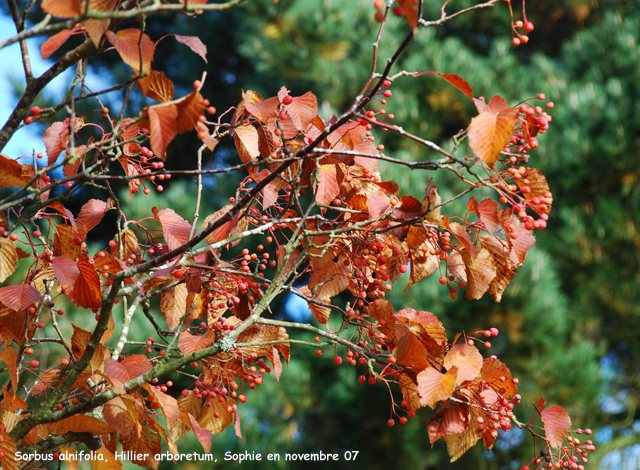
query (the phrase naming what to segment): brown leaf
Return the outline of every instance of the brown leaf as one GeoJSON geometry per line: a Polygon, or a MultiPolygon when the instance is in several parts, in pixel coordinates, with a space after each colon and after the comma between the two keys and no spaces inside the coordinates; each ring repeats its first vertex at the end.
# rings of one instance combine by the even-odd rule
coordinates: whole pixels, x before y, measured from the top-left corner
{"type": "MultiPolygon", "coordinates": [[[[246,112],[258,118],[261,122],[265,123],[268,117],[272,115],[277,111],[280,104],[278,97],[272,97],[265,100],[260,99],[257,103],[253,96],[251,97],[243,92],[243,98],[246,112]]],[[[251,91],[247,92],[251,94],[251,91]]]]}
{"type": "Polygon", "coordinates": [[[84,255],[77,260],[77,266],[80,272],[73,287],[68,294],[71,301],[77,306],[90,309],[95,308],[99,308],[102,304],[100,285],[100,280],[98,274],[86,255],[84,255]]]}
{"type": "Polygon", "coordinates": [[[455,387],[457,375],[457,367],[454,366],[444,374],[439,371],[430,367],[420,372],[417,376],[418,391],[421,397],[426,401],[427,405],[433,409],[438,402],[448,400],[452,395],[455,387]]]}
{"type": "Polygon", "coordinates": [[[49,424],[48,427],[50,434],[61,435],[70,432],[85,432],[93,434],[107,434],[113,431],[111,427],[105,423],[93,417],[84,415],[77,415],[49,424]]]}
{"type": "MultiPolygon", "coordinates": [[[[83,22],[83,26],[96,47],[98,47],[103,34],[109,27],[111,19],[88,19],[83,22]]],[[[90,11],[107,12],[113,11],[119,2],[119,0],[91,0],[89,7],[90,11]]]]}
{"type": "Polygon", "coordinates": [[[418,388],[416,384],[412,378],[407,374],[401,372],[399,383],[401,391],[403,395],[404,399],[408,401],[409,405],[408,409],[415,411],[425,406],[425,402],[420,396],[418,392],[418,388]]]}
{"type": "MultiPolygon", "coordinates": [[[[516,182],[521,189],[525,186],[529,187],[529,192],[522,194],[529,200],[535,197],[542,198],[546,198],[550,192],[550,189],[547,181],[545,177],[538,169],[526,167],[526,172],[522,175],[522,179],[516,180],[516,182]]],[[[533,208],[539,213],[550,213],[552,204],[550,203],[545,203],[544,207],[541,203],[533,208]]]]}
{"type": "Polygon", "coordinates": [[[43,295],[34,287],[28,284],[21,284],[17,285],[0,288],[0,302],[16,311],[27,308],[31,305],[40,301],[43,295]]]}
{"type": "Polygon", "coordinates": [[[204,406],[201,411],[198,417],[198,421],[199,425],[211,432],[214,435],[218,434],[228,427],[233,420],[232,414],[227,412],[227,406],[229,406],[226,401],[220,403],[217,399],[213,399],[209,402],[212,406],[204,406]],[[216,412],[220,415],[217,419],[215,416],[216,412]]]}
{"type": "Polygon", "coordinates": [[[138,415],[136,411],[131,409],[126,406],[122,397],[116,397],[104,404],[104,418],[108,425],[119,432],[122,437],[126,438],[138,429],[138,415]]]}
{"type": "Polygon", "coordinates": [[[190,131],[196,128],[199,121],[200,116],[204,115],[205,106],[204,105],[204,99],[198,90],[194,90],[188,95],[182,98],[173,101],[178,108],[177,129],[180,134],[190,131]]]}
{"type": "Polygon", "coordinates": [[[340,194],[340,188],[337,180],[336,171],[336,166],[331,164],[327,165],[319,165],[317,172],[317,186],[315,198],[317,203],[325,205],[331,205],[332,201],[340,194]]]}
{"type": "MultiPolygon", "coordinates": [[[[428,251],[423,251],[421,247],[424,245],[429,249],[435,249],[434,244],[429,240],[425,240],[420,247],[409,252],[410,262],[410,278],[405,291],[413,285],[423,279],[431,275],[438,270],[440,263],[440,259],[437,255],[433,255],[428,251]]],[[[411,233],[411,229],[415,229],[417,227],[411,227],[409,233],[411,233]]]]}
{"type": "Polygon", "coordinates": [[[8,238],[3,238],[0,242],[0,283],[4,282],[15,270],[17,268],[18,260],[18,254],[15,243],[8,238]]]}
{"type": "Polygon", "coordinates": [[[33,166],[24,164],[20,164],[15,160],[9,158],[0,152],[0,187],[23,186],[29,183],[35,176],[35,171],[33,166]]]}
{"type": "Polygon", "coordinates": [[[166,156],[166,150],[168,145],[178,133],[177,126],[178,110],[175,104],[168,102],[160,105],[150,106],[148,109],[151,147],[154,154],[163,160],[166,156]]]}
{"type": "Polygon", "coordinates": [[[445,435],[444,439],[447,445],[447,449],[451,459],[450,461],[453,462],[460,458],[465,452],[475,445],[482,435],[482,432],[478,430],[477,424],[477,415],[478,413],[475,408],[470,408],[463,411],[460,418],[465,428],[461,433],[445,435]]]}
{"type": "Polygon", "coordinates": [[[514,129],[518,119],[518,111],[512,107],[498,113],[493,112],[487,109],[472,119],[468,129],[469,140],[469,144],[471,148],[481,160],[485,162],[489,167],[493,167],[513,134],[514,129]]]}
{"type": "Polygon", "coordinates": [[[9,372],[12,388],[16,394],[18,390],[18,381],[17,368],[18,358],[17,354],[13,348],[9,347],[5,347],[0,353],[0,361],[5,363],[9,372]]]}
{"type": "Polygon", "coordinates": [[[206,45],[202,42],[198,36],[181,36],[176,34],[175,37],[178,42],[187,46],[194,52],[200,56],[206,63],[208,63],[206,57],[207,53],[207,49],[206,45]]]}
{"type": "Polygon", "coordinates": [[[206,453],[210,452],[211,447],[211,443],[212,433],[206,429],[202,427],[194,417],[190,414],[188,414],[188,419],[189,417],[191,427],[198,440],[201,444],[206,453]]]}
{"type": "Polygon", "coordinates": [[[489,234],[493,234],[497,228],[499,224],[498,215],[499,204],[495,200],[487,198],[481,201],[477,206],[477,210],[476,212],[480,221],[484,224],[485,228],[489,234]]]}
{"type": "Polygon", "coordinates": [[[464,405],[451,402],[445,402],[438,411],[432,416],[427,425],[431,446],[441,437],[448,435],[461,433],[465,431],[466,424],[464,420],[467,414],[464,405]]]}
{"type": "Polygon", "coordinates": [[[17,446],[15,442],[9,435],[7,431],[0,431],[0,435],[4,438],[0,444],[0,451],[2,451],[2,455],[0,458],[0,463],[3,470],[18,470],[19,466],[16,460],[16,454],[18,450],[17,446]]]}
{"type": "Polygon", "coordinates": [[[375,191],[367,195],[367,204],[368,208],[369,218],[373,219],[377,219],[386,214],[391,206],[389,197],[381,191],[375,191]]]}
{"type": "Polygon", "coordinates": [[[175,249],[188,242],[190,238],[191,227],[189,223],[179,215],[172,209],[167,208],[161,210],[154,214],[156,219],[161,223],[165,241],[171,250],[175,249]]]}
{"type": "MultiPolygon", "coordinates": [[[[43,60],[47,59],[63,45],[73,33],[75,31],[72,29],[65,29],[52,36],[43,43],[40,48],[41,55],[43,60]]],[[[55,0],[51,1],[55,3],[55,0]]]]}
{"type": "Polygon", "coordinates": [[[160,307],[166,322],[169,329],[174,330],[180,323],[180,321],[184,316],[188,307],[187,302],[187,288],[185,284],[180,284],[160,294],[161,296],[161,302],[160,307]]]}
{"type": "Polygon", "coordinates": [[[77,223],[79,236],[84,239],[87,233],[99,224],[102,220],[107,210],[111,210],[112,206],[111,201],[107,202],[97,199],[91,199],[83,205],[78,216],[77,223]]]}
{"type": "Polygon", "coordinates": [[[241,160],[244,164],[253,161],[257,161],[257,157],[260,157],[259,140],[258,132],[254,126],[250,124],[242,124],[234,129],[234,138],[237,150],[241,160]]]}
{"type": "Polygon", "coordinates": [[[444,366],[448,371],[454,367],[458,368],[457,378],[459,383],[472,380],[477,377],[483,364],[483,360],[482,356],[476,347],[465,343],[463,344],[454,344],[445,357],[444,362],[444,366]]]}
{"type": "Polygon", "coordinates": [[[21,345],[25,342],[25,330],[27,318],[29,319],[27,331],[27,338],[30,342],[34,335],[36,330],[36,325],[35,318],[38,313],[28,314],[28,310],[23,310],[11,313],[0,317],[0,331],[5,341],[8,345],[13,341],[21,345]]]}
{"type": "Polygon", "coordinates": [[[135,28],[130,28],[121,30],[115,33],[111,31],[106,31],[107,38],[115,48],[123,60],[127,65],[131,66],[135,73],[139,75],[142,62],[142,72],[146,75],[151,75],[151,64],[155,50],[155,44],[149,37],[139,29],[135,28]],[[140,49],[142,52],[142,59],[141,61],[140,49]]]}
{"type": "Polygon", "coordinates": [[[563,408],[557,405],[555,405],[545,409],[541,412],[541,418],[543,422],[546,436],[552,448],[558,449],[562,445],[566,432],[570,427],[572,423],[568,412],[563,408]]]}
{"type": "Polygon", "coordinates": [[[459,245],[452,247],[460,254],[464,262],[466,274],[467,288],[466,296],[468,300],[481,298],[489,288],[496,276],[496,263],[495,258],[489,250],[483,247],[478,251],[476,251],[476,257],[472,260],[468,251],[463,248],[459,245]]]}
{"type": "Polygon", "coordinates": [[[121,470],[123,465],[121,462],[115,459],[114,453],[109,450],[104,446],[96,451],[96,456],[90,460],[92,470],[121,470]]]}
{"type": "Polygon", "coordinates": [[[43,0],[40,7],[47,13],[52,15],[52,16],[64,18],[73,18],[82,14],[80,0],[43,0]]]}
{"type": "Polygon", "coordinates": [[[430,366],[426,358],[427,354],[427,350],[420,340],[414,334],[410,332],[401,337],[392,355],[397,358],[397,363],[411,369],[417,372],[425,369],[430,366]]]}
{"type": "Polygon", "coordinates": [[[151,70],[151,74],[136,81],[136,84],[145,96],[163,102],[169,101],[173,99],[174,91],[173,82],[162,72],[151,70]]]}
{"type": "Polygon", "coordinates": [[[112,378],[114,378],[123,384],[146,373],[152,369],[152,366],[147,357],[141,354],[136,354],[129,356],[120,362],[109,359],[105,359],[104,364],[105,374],[112,378]]]}
{"type": "Polygon", "coordinates": [[[489,292],[496,302],[500,302],[504,291],[514,277],[516,272],[516,268],[514,264],[509,262],[509,251],[502,240],[496,237],[485,236],[480,238],[481,243],[483,247],[490,251],[493,256],[496,268],[496,274],[489,287],[489,292]]]}
{"type": "MultiPolygon", "coordinates": [[[[245,330],[238,336],[237,341],[238,343],[251,344],[256,343],[256,344],[273,341],[281,340],[280,328],[278,326],[258,324],[254,324],[245,330]]],[[[273,344],[264,344],[266,345],[247,346],[243,346],[243,351],[247,354],[256,353],[258,357],[264,356],[272,352],[273,344]]]]}
{"type": "Polygon", "coordinates": [[[164,393],[157,387],[153,387],[148,384],[142,385],[154,398],[157,401],[164,413],[168,427],[171,428],[180,417],[180,410],[176,399],[164,393]]]}

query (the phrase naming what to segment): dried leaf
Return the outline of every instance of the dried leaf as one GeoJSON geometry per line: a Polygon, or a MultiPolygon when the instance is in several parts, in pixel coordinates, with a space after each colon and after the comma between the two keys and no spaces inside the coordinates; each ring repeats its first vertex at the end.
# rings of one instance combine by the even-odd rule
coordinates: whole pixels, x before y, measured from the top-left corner
{"type": "Polygon", "coordinates": [[[17,368],[18,358],[17,354],[13,348],[9,347],[5,347],[0,353],[0,361],[4,362],[6,365],[10,375],[10,378],[13,391],[17,393],[18,389],[18,381],[17,368]]]}
{"type": "MultiPolygon", "coordinates": [[[[108,29],[111,19],[90,19],[83,22],[83,26],[87,31],[95,46],[98,47],[103,34],[108,29]]],[[[119,0],[91,0],[89,7],[90,11],[107,12],[113,11],[119,2],[119,0]]]]}
{"type": "Polygon", "coordinates": [[[105,359],[104,364],[105,374],[112,378],[115,378],[123,384],[150,371],[152,366],[147,357],[141,354],[136,354],[129,356],[120,362],[109,359],[105,359]]]}
{"type": "Polygon", "coordinates": [[[419,19],[418,17],[419,1],[417,0],[397,0],[397,1],[403,9],[405,13],[407,20],[409,24],[412,29],[414,36],[417,32],[419,19]]]}
{"type": "Polygon", "coordinates": [[[178,42],[187,46],[194,52],[200,56],[207,64],[207,57],[206,59],[207,49],[206,45],[202,42],[198,36],[181,36],[176,34],[175,37],[178,42]]]}
{"type": "Polygon", "coordinates": [[[453,462],[460,458],[465,452],[475,445],[482,435],[482,432],[478,430],[477,423],[477,412],[475,408],[470,408],[468,411],[464,410],[460,418],[465,428],[463,432],[455,434],[445,435],[444,439],[447,445],[447,449],[451,459],[450,461],[453,462]]]}
{"type": "Polygon", "coordinates": [[[70,432],[85,432],[93,434],[107,434],[113,431],[110,426],[94,417],[83,415],[76,415],[56,422],[50,423],[48,427],[50,434],[61,435],[70,432]]]}
{"type": "Polygon", "coordinates": [[[482,356],[476,347],[465,343],[463,344],[454,344],[445,357],[444,362],[444,366],[448,371],[454,367],[458,368],[457,378],[459,383],[472,380],[478,376],[483,364],[483,360],[482,356]]]}
{"type": "Polygon", "coordinates": [[[24,186],[30,182],[35,176],[35,171],[33,166],[24,164],[20,164],[15,160],[9,158],[5,155],[0,153],[0,187],[24,186]]]}
{"type": "Polygon", "coordinates": [[[0,463],[3,470],[18,470],[19,466],[16,460],[16,454],[18,450],[17,445],[9,435],[7,431],[0,431],[0,435],[2,435],[3,439],[0,443],[0,451],[2,451],[0,458],[0,463]]]}
{"type": "Polygon", "coordinates": [[[211,447],[211,443],[212,433],[206,429],[200,426],[197,420],[190,414],[188,414],[188,419],[189,417],[191,427],[198,440],[201,444],[206,453],[210,452],[211,447]]]}
{"type": "Polygon", "coordinates": [[[208,405],[203,407],[199,415],[198,420],[199,425],[206,429],[215,435],[221,432],[229,426],[233,420],[232,415],[227,410],[227,406],[229,406],[226,401],[220,402],[216,399],[210,401],[208,405]],[[216,412],[220,415],[217,419],[215,416],[216,412]]]}
{"type": "Polygon", "coordinates": [[[153,396],[160,406],[165,416],[169,428],[173,426],[180,417],[180,411],[177,400],[171,396],[166,394],[159,390],[159,387],[153,387],[148,384],[142,386],[153,396]]]}
{"type": "Polygon", "coordinates": [[[96,456],[89,461],[93,470],[121,470],[123,465],[120,461],[116,460],[114,453],[109,450],[104,446],[96,451],[96,456]]]}
{"type": "Polygon", "coordinates": [[[552,448],[559,448],[563,443],[566,431],[569,429],[572,423],[568,412],[563,408],[557,405],[555,405],[545,409],[541,412],[541,418],[543,422],[546,436],[552,448]]]}
{"type": "Polygon", "coordinates": [[[497,161],[501,152],[509,142],[518,119],[518,111],[512,107],[498,113],[493,112],[487,109],[472,119],[468,129],[469,143],[472,149],[480,159],[486,163],[489,167],[493,167],[497,161]]]}
{"type": "Polygon", "coordinates": [[[163,102],[173,100],[174,90],[173,82],[162,72],[151,70],[151,74],[136,81],[136,84],[145,96],[163,102]]]}
{"type": "Polygon", "coordinates": [[[429,363],[426,358],[427,354],[427,350],[420,340],[412,333],[410,332],[401,337],[392,355],[397,358],[397,363],[406,367],[411,368],[415,371],[420,371],[429,367],[429,363]]]}
{"type": "Polygon", "coordinates": [[[0,283],[4,282],[15,270],[17,268],[18,260],[18,253],[14,242],[7,238],[3,238],[0,242],[0,283]]]}
{"type": "MultiPolygon", "coordinates": [[[[538,169],[526,167],[526,170],[521,179],[515,181],[521,189],[526,186],[529,186],[529,191],[522,194],[529,200],[535,197],[540,198],[547,198],[550,193],[550,189],[547,181],[545,177],[538,169]]],[[[550,213],[552,204],[546,202],[543,204],[534,205],[534,209],[539,213],[550,213]]]]}
{"type": "Polygon", "coordinates": [[[184,284],[180,284],[164,292],[161,295],[161,302],[160,307],[166,322],[169,329],[174,330],[180,323],[180,321],[184,316],[188,307],[187,300],[187,286],[184,284]]]}
{"type": "Polygon", "coordinates": [[[242,162],[246,163],[257,160],[260,155],[259,142],[259,137],[258,132],[254,126],[250,124],[243,124],[235,128],[234,137],[235,142],[238,153],[242,162]]]}
{"type": "MultiPolygon", "coordinates": [[[[66,150],[71,138],[70,129],[70,118],[68,118],[63,121],[53,123],[44,133],[43,138],[48,158],[47,164],[51,165],[56,162],[61,153],[66,150]]],[[[85,124],[85,117],[77,117],[74,122],[73,129],[74,133],[79,131],[85,124]]]]}
{"type": "Polygon", "coordinates": [[[115,48],[123,60],[127,65],[131,66],[136,74],[140,75],[140,67],[142,63],[142,72],[146,75],[151,75],[151,64],[155,50],[155,44],[149,37],[139,29],[135,28],[131,28],[121,30],[115,33],[111,31],[106,31],[107,38],[115,48]],[[140,49],[142,52],[142,59],[141,61],[140,49]]]}

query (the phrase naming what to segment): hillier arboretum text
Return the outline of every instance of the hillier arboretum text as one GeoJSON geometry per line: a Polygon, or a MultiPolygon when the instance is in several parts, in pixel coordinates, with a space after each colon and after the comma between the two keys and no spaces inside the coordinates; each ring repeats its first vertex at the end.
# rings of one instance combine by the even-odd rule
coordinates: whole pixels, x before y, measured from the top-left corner
{"type": "MultiPolygon", "coordinates": [[[[0,460],[4,469],[43,467],[57,460],[89,460],[95,470],[120,468],[124,460],[155,469],[161,460],[183,460],[175,441],[192,431],[208,456],[213,436],[232,425],[241,437],[239,409],[272,374],[278,381],[293,349],[308,347],[362,370],[358,381],[390,389],[388,426],[424,418],[432,444],[442,437],[453,462],[479,441],[490,451],[501,430],[517,426],[529,432],[534,444],[532,458],[522,468],[582,468],[594,446],[561,407],[538,398],[530,421],[518,421],[513,407],[522,401],[508,366],[495,356],[481,353],[499,333],[494,327],[470,333],[448,333],[436,314],[415,307],[398,310],[384,297],[399,280],[410,286],[434,274],[453,300],[463,291],[469,300],[489,295],[498,303],[535,241],[535,231],[545,229],[554,199],[544,175],[534,167],[537,139],[550,128],[552,103],[542,94],[512,104],[500,96],[477,97],[464,79],[450,72],[396,70],[397,59],[420,31],[488,7],[510,8],[512,45],[526,43],[535,27],[525,18],[515,21],[510,2],[492,0],[451,14],[445,1],[439,19],[422,18],[422,0],[375,1],[373,12],[380,28],[372,31],[372,68],[359,93],[340,116],[319,116],[317,97],[311,92],[296,97],[285,87],[268,99],[249,89],[237,97],[238,106],[220,112],[200,93],[206,76],[195,78],[191,93],[175,98],[172,78],[152,67],[157,40],[146,27],[163,11],[190,16],[231,9],[243,2],[100,0],[32,0],[22,11],[15,0],[8,0],[17,33],[0,44],[21,49],[26,88],[0,133],[0,151],[22,126],[43,122],[46,153],[25,159],[0,154],[0,232],[0,310],[1,360],[7,377],[0,406],[0,460]],[[449,150],[407,131],[390,111],[396,79],[430,73],[446,80],[477,107],[477,116],[452,139],[449,150]],[[130,206],[172,177],[186,176],[195,180],[196,206],[191,214],[160,206],[138,221],[127,215],[130,206]],[[132,72],[131,78],[112,88],[93,92],[86,86],[87,68],[98,55],[116,52],[132,72]],[[212,214],[200,213],[204,175],[243,174],[227,205],[212,214]],[[190,170],[173,171],[163,165],[176,135],[191,132],[201,145],[190,170]],[[303,299],[312,311],[315,324],[276,320],[270,308],[275,298],[291,293],[303,299]],[[425,173],[423,194],[410,195],[380,170],[380,161],[425,173]],[[411,163],[387,154],[381,141],[386,132],[412,141],[433,157],[411,163]],[[52,79],[67,69],[76,70],[63,101],[45,109],[32,104],[52,79]],[[86,239],[110,211],[116,215],[115,236],[97,250],[88,250],[86,239]],[[238,155],[229,167],[210,169],[201,162],[222,141],[234,142],[238,155]],[[59,57],[44,75],[33,77],[26,38],[46,37],[40,49],[41,58],[59,57]],[[432,175],[449,172],[467,188],[444,201],[432,175]],[[56,367],[40,369],[39,349],[47,342],[66,356],[56,367]],[[145,343],[128,339],[133,317],[142,316],[152,334],[145,343]],[[114,111],[103,106],[101,95],[123,90],[122,108],[114,111]],[[75,215],[64,203],[83,197],[85,187],[103,196],[89,199],[75,215]],[[390,21],[407,21],[405,37],[386,37],[385,26],[390,21]],[[398,44],[391,57],[378,57],[380,41],[398,44]],[[77,327],[74,316],[92,312],[89,329],[77,327]],[[291,337],[297,329],[314,333],[314,342],[291,337]],[[331,315],[342,320],[336,332],[323,327],[331,315]],[[58,305],[64,298],[78,307],[67,314],[58,305]],[[142,95],[158,103],[135,109],[142,95]],[[466,201],[466,211],[451,210],[457,200],[466,201]],[[129,202],[115,194],[128,185],[129,202]],[[420,408],[436,409],[429,419],[420,408]]],[[[340,454],[287,454],[288,460],[357,459],[357,451],[340,454]]],[[[206,60],[207,48],[198,37],[174,35],[175,39],[206,60]]],[[[242,455],[226,453],[224,460],[242,460],[242,455]]]]}

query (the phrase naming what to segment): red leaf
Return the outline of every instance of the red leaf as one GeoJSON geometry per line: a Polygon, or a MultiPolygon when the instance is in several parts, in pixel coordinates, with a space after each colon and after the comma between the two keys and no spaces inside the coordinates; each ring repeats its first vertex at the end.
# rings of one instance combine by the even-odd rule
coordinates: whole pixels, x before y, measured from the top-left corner
{"type": "Polygon", "coordinates": [[[175,249],[189,241],[191,229],[190,224],[173,210],[167,208],[159,211],[155,214],[155,218],[161,223],[165,241],[171,250],[175,249]]]}
{"type": "Polygon", "coordinates": [[[266,119],[277,111],[280,102],[278,97],[273,97],[254,103],[250,99],[248,95],[243,92],[242,94],[245,106],[245,110],[257,118],[262,122],[266,122],[266,119]]]}
{"type": "Polygon", "coordinates": [[[448,227],[450,231],[460,242],[470,254],[472,261],[475,257],[475,253],[476,247],[469,236],[466,229],[461,225],[455,222],[451,222],[448,227]]]}
{"type": "Polygon", "coordinates": [[[206,429],[200,426],[195,418],[189,413],[188,416],[190,421],[191,427],[198,440],[201,444],[206,453],[210,452],[211,447],[211,443],[212,433],[206,429]]]}
{"type": "Polygon", "coordinates": [[[499,204],[492,199],[487,198],[478,203],[476,212],[480,220],[485,226],[485,228],[489,234],[493,234],[497,228],[499,224],[498,218],[498,214],[499,204]]]}
{"type": "Polygon", "coordinates": [[[55,52],[65,43],[75,30],[69,29],[65,29],[54,35],[48,39],[41,45],[40,50],[43,60],[45,60],[51,56],[55,52]]]}
{"type": "Polygon", "coordinates": [[[207,52],[207,48],[205,44],[201,41],[199,37],[195,36],[182,36],[176,34],[175,37],[178,42],[187,46],[194,52],[200,56],[208,64],[206,56],[207,52]]]}
{"type": "Polygon", "coordinates": [[[470,146],[477,156],[489,166],[493,167],[497,161],[501,152],[508,143],[512,135],[518,119],[518,111],[512,108],[508,108],[498,113],[494,113],[488,108],[472,119],[468,129],[469,141],[470,146]]]}
{"type": "Polygon", "coordinates": [[[452,396],[455,386],[457,374],[457,367],[454,366],[445,374],[431,367],[420,372],[417,376],[418,391],[421,396],[431,408],[435,408],[436,402],[448,400],[452,396]]]}
{"type": "Polygon", "coordinates": [[[454,344],[445,357],[444,362],[444,367],[448,370],[452,369],[454,366],[458,368],[458,383],[472,380],[477,377],[481,369],[483,361],[482,356],[476,347],[465,344],[454,344]]]}
{"type": "Polygon", "coordinates": [[[78,216],[77,223],[78,231],[80,238],[84,238],[88,232],[98,225],[102,220],[106,211],[110,209],[110,204],[99,199],[92,199],[83,205],[78,216]]]}
{"type": "Polygon", "coordinates": [[[318,204],[330,205],[333,200],[340,194],[340,188],[337,179],[336,170],[336,166],[332,164],[327,165],[320,165],[317,172],[317,179],[318,179],[315,199],[318,204]]]}
{"type": "Polygon", "coordinates": [[[205,348],[215,339],[215,334],[210,330],[209,330],[203,335],[192,335],[186,331],[181,334],[178,343],[179,349],[184,355],[188,355],[205,348]]]}
{"type": "Polygon", "coordinates": [[[409,332],[400,339],[393,355],[397,358],[397,363],[406,367],[412,368],[416,371],[423,370],[430,366],[426,358],[427,352],[425,347],[415,334],[409,332]]]}
{"type": "Polygon", "coordinates": [[[56,17],[67,18],[73,18],[82,14],[81,9],[80,0],[43,0],[41,6],[44,12],[56,17]]]}
{"type": "Polygon", "coordinates": [[[99,308],[102,304],[100,285],[100,280],[97,272],[92,264],[90,264],[88,256],[85,254],[80,257],[77,262],[77,266],[80,272],[73,288],[68,294],[71,301],[77,306],[85,308],[99,308]]]}
{"type": "Polygon", "coordinates": [[[131,66],[136,74],[140,74],[140,68],[141,62],[140,49],[142,52],[142,70],[145,75],[151,74],[151,64],[155,50],[155,45],[148,35],[144,34],[141,30],[134,28],[129,28],[117,32],[107,31],[106,34],[108,39],[118,52],[123,60],[127,65],[131,66]]]}
{"type": "Polygon", "coordinates": [[[148,383],[142,386],[152,394],[155,399],[160,405],[164,413],[167,423],[167,425],[170,429],[180,417],[180,411],[177,400],[171,396],[164,393],[155,387],[151,387],[148,383]]]}
{"type": "Polygon", "coordinates": [[[429,72],[423,72],[417,75],[421,75],[425,73],[437,75],[443,78],[462,92],[466,96],[471,100],[474,101],[473,92],[471,86],[463,78],[456,74],[440,74],[442,73],[427,71],[429,72]]]}
{"type": "Polygon", "coordinates": [[[543,422],[546,435],[552,448],[559,448],[563,443],[566,431],[571,427],[571,420],[567,411],[559,406],[556,405],[545,409],[541,412],[541,417],[543,422]]]}
{"type": "Polygon", "coordinates": [[[397,1],[403,9],[405,13],[408,22],[412,29],[414,36],[417,32],[419,19],[418,16],[419,0],[397,0],[397,1]]]}
{"type": "Polygon", "coordinates": [[[40,301],[43,295],[34,287],[26,283],[18,285],[0,288],[0,302],[16,311],[27,308],[31,305],[40,301]]]}
{"type": "Polygon", "coordinates": [[[66,287],[72,287],[80,274],[80,271],[77,265],[71,258],[64,256],[55,257],[52,262],[54,271],[56,278],[60,284],[66,287]]]}
{"type": "Polygon", "coordinates": [[[511,373],[508,367],[498,359],[494,357],[491,357],[484,360],[484,362],[480,374],[494,390],[499,391],[504,398],[511,399],[517,392],[517,386],[513,381],[511,373]]]}
{"type": "Polygon", "coordinates": [[[508,109],[508,104],[506,100],[502,97],[498,95],[494,95],[486,106],[491,112],[498,113],[504,111],[508,109]]]}
{"type": "Polygon", "coordinates": [[[181,134],[194,129],[199,121],[200,116],[204,115],[205,106],[204,105],[204,99],[198,90],[195,90],[188,95],[182,98],[173,101],[177,107],[178,111],[177,126],[177,131],[181,134]]]}
{"type": "Polygon", "coordinates": [[[148,107],[148,113],[150,124],[150,139],[152,149],[155,155],[162,159],[166,157],[166,149],[168,145],[177,134],[177,126],[178,110],[176,106],[170,103],[148,107]]]}
{"type": "Polygon", "coordinates": [[[369,218],[376,219],[384,215],[388,210],[390,206],[390,198],[385,194],[381,191],[377,191],[370,193],[367,197],[367,203],[369,214],[369,218]]]}
{"type": "Polygon", "coordinates": [[[30,182],[35,176],[35,171],[33,166],[24,164],[19,164],[16,160],[9,158],[5,155],[0,153],[0,187],[23,186],[30,182]]]}
{"type": "Polygon", "coordinates": [[[140,354],[135,354],[126,358],[121,362],[114,361],[110,359],[104,359],[105,374],[110,378],[115,379],[124,384],[128,381],[144,374],[152,369],[152,366],[147,357],[140,354]]]}
{"type": "MultiPolygon", "coordinates": [[[[304,132],[315,117],[318,116],[318,108],[316,96],[312,92],[308,92],[300,97],[293,98],[293,102],[287,105],[284,105],[284,108],[292,120],[294,125],[300,132],[304,132]]],[[[278,94],[281,101],[289,92],[283,87],[278,94]]]]}
{"type": "Polygon", "coordinates": [[[281,375],[283,368],[279,353],[277,347],[273,347],[272,350],[271,360],[273,367],[274,373],[277,380],[278,382],[281,375]]]}
{"type": "Polygon", "coordinates": [[[427,425],[431,446],[440,438],[446,435],[461,433],[465,430],[465,422],[461,418],[466,418],[464,411],[463,405],[446,401],[439,410],[432,416],[427,425]]]}
{"type": "MultiPolygon", "coordinates": [[[[48,158],[48,165],[55,163],[55,162],[63,151],[65,151],[69,143],[71,137],[70,132],[70,118],[68,118],[63,121],[53,123],[44,133],[43,138],[48,158]]],[[[85,124],[85,117],[79,117],[75,119],[74,127],[74,132],[78,132],[85,124]]]]}

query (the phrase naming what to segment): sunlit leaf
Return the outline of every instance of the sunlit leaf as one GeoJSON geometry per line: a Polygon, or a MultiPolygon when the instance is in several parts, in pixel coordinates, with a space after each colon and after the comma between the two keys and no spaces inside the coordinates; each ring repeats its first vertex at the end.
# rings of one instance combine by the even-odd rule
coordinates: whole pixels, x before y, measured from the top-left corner
{"type": "Polygon", "coordinates": [[[78,16],[82,13],[81,9],[80,0],[43,0],[40,7],[47,13],[52,15],[52,16],[64,18],[73,18],[78,16]]]}
{"type": "Polygon", "coordinates": [[[455,387],[457,374],[457,366],[452,366],[445,375],[433,368],[429,367],[418,374],[417,379],[418,391],[421,397],[427,402],[428,406],[433,409],[438,402],[448,400],[452,395],[455,387]]]}
{"type": "Polygon", "coordinates": [[[151,74],[136,81],[136,84],[145,96],[163,102],[172,100],[174,92],[173,82],[162,72],[151,70],[151,74]]]}
{"type": "Polygon", "coordinates": [[[541,418],[543,422],[546,436],[552,448],[559,448],[563,443],[566,432],[571,426],[571,420],[567,411],[563,408],[557,405],[555,405],[545,409],[541,412],[541,418]]]}
{"type": "Polygon", "coordinates": [[[478,157],[490,167],[493,167],[497,161],[501,152],[509,142],[518,119],[518,111],[512,107],[498,113],[493,112],[487,109],[472,119],[471,123],[468,128],[469,144],[478,157]]]}
{"type": "Polygon", "coordinates": [[[461,433],[465,430],[466,424],[465,420],[466,416],[464,405],[451,402],[445,402],[438,411],[432,416],[427,425],[431,446],[440,438],[447,435],[461,433]]]}
{"type": "Polygon", "coordinates": [[[0,288],[0,302],[16,311],[27,308],[27,307],[40,301],[43,295],[34,287],[27,283],[17,285],[4,287],[0,288]]]}
{"type": "Polygon", "coordinates": [[[171,250],[175,249],[183,245],[189,241],[191,229],[191,225],[172,209],[166,208],[167,209],[162,209],[155,214],[155,218],[161,223],[165,241],[171,250]]]}
{"type": "Polygon", "coordinates": [[[31,165],[21,164],[5,155],[0,153],[0,187],[23,186],[30,182],[35,176],[35,168],[31,165]]]}
{"type": "Polygon", "coordinates": [[[472,380],[477,377],[481,369],[483,362],[482,356],[476,347],[465,343],[461,344],[454,344],[445,357],[444,362],[444,367],[450,371],[453,367],[457,367],[458,371],[457,375],[458,383],[472,380]]]}
{"type": "Polygon", "coordinates": [[[185,45],[198,55],[207,63],[207,57],[206,59],[207,52],[207,48],[205,44],[201,40],[198,36],[181,36],[176,34],[175,37],[178,42],[185,45]]]}
{"type": "Polygon", "coordinates": [[[106,31],[106,35],[108,39],[118,52],[124,62],[132,68],[136,74],[140,74],[141,66],[143,74],[148,75],[151,73],[151,64],[155,50],[155,45],[148,35],[136,28],[130,28],[121,30],[115,33],[111,31],[106,31]]]}

